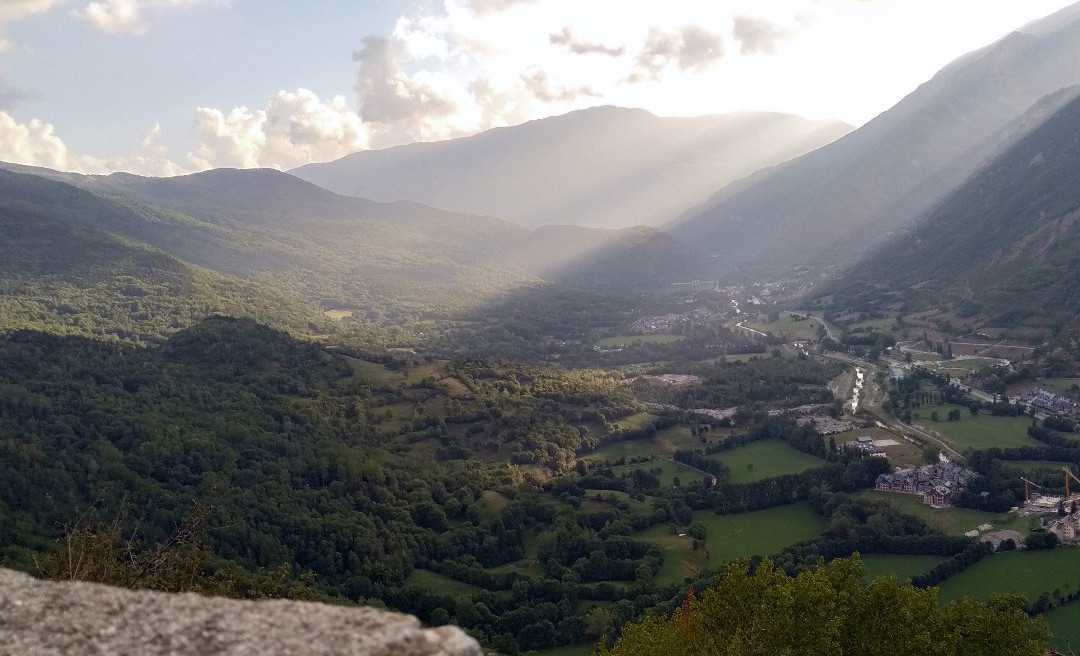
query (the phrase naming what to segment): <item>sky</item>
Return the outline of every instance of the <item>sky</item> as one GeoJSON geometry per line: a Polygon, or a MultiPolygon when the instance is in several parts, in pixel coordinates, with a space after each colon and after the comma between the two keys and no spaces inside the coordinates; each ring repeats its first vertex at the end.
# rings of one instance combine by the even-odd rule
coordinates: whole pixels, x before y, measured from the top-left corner
{"type": "Polygon", "coordinates": [[[360,150],[456,137],[596,105],[642,107],[660,115],[685,116],[751,110],[784,112],[860,125],[892,106],[956,57],[990,43],[1029,22],[1070,5],[1070,0],[526,0],[0,0],[0,160],[89,173],[125,171],[149,175],[174,175],[216,167],[267,167],[287,170],[306,163],[329,161],[360,150]]]}

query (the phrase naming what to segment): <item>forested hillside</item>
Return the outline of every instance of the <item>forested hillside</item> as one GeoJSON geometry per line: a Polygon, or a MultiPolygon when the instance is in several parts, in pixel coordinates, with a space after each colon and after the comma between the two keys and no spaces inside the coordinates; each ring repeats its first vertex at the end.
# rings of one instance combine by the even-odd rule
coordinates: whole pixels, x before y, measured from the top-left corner
{"type": "Polygon", "coordinates": [[[57,333],[141,342],[159,339],[216,313],[246,316],[299,332],[323,330],[314,307],[249,282],[186,264],[150,246],[120,237],[109,231],[125,227],[133,235],[152,221],[127,207],[60,183],[0,170],[0,292],[0,333],[31,327],[57,333]]]}
{"type": "Polygon", "coordinates": [[[145,178],[123,174],[102,177],[82,176],[7,165],[35,176],[3,173],[11,199],[22,198],[39,215],[55,221],[76,221],[90,228],[151,246],[182,261],[258,284],[270,294],[291,299],[288,304],[327,310],[387,314],[448,313],[475,306],[502,293],[525,287],[554,283],[572,288],[623,290],[661,288],[674,281],[693,278],[700,267],[678,242],[653,229],[612,231],[567,227],[531,231],[495,218],[452,213],[409,202],[385,203],[342,197],[277,171],[220,170],[173,178],[145,178]]]}
{"type": "Polygon", "coordinates": [[[1073,101],[988,165],[939,206],[907,236],[892,241],[821,294],[830,295],[834,306],[865,306],[901,302],[913,309],[947,305],[973,326],[1012,327],[1031,321],[1059,329],[1073,321],[1080,307],[1080,166],[1080,100],[1073,101]]]}

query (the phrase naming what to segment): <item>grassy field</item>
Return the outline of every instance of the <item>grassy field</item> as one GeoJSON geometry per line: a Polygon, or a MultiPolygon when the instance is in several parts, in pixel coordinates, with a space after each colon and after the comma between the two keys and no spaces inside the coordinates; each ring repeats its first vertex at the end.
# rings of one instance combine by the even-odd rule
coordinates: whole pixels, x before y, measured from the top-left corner
{"type": "Polygon", "coordinates": [[[471,393],[468,387],[463,382],[456,378],[448,377],[439,381],[439,385],[442,390],[448,397],[458,399],[471,397],[471,393]]]}
{"type": "Polygon", "coordinates": [[[708,475],[671,460],[657,460],[651,462],[615,467],[611,469],[616,475],[620,476],[639,469],[652,472],[658,476],[661,486],[666,488],[673,486],[675,478],[679,478],[682,485],[694,480],[700,480],[708,475]]]}
{"type": "Polygon", "coordinates": [[[737,484],[748,483],[787,474],[794,474],[823,466],[826,461],[797,450],[778,440],[763,440],[708,456],[712,460],[724,463],[730,471],[730,481],[737,484]]]}
{"type": "Polygon", "coordinates": [[[355,378],[374,382],[380,384],[388,384],[398,381],[400,374],[396,374],[380,364],[350,357],[344,357],[344,359],[351,369],[355,378]]]}
{"type": "Polygon", "coordinates": [[[747,321],[743,326],[763,332],[790,337],[796,339],[812,339],[817,337],[819,327],[823,325],[820,319],[812,316],[808,319],[800,320],[794,320],[805,315],[796,315],[790,312],[781,312],[778,320],[774,322],[747,321]]]}
{"type": "Polygon", "coordinates": [[[794,504],[765,510],[732,515],[717,515],[710,511],[694,512],[694,521],[702,521],[707,526],[704,547],[694,551],[692,538],[671,533],[668,525],[655,526],[636,535],[636,539],[660,545],[665,551],[665,562],[656,580],[660,583],[680,583],[688,576],[696,575],[706,568],[714,568],[726,561],[753,555],[768,555],[779,551],[792,543],[816,537],[826,529],[825,521],[806,504],[794,504]]]}
{"type": "Polygon", "coordinates": [[[940,586],[942,603],[968,596],[978,600],[988,600],[992,593],[1010,593],[1023,595],[1030,600],[1037,599],[1043,592],[1052,593],[1054,589],[1073,590],[1080,582],[1080,550],[1073,547],[1039,551],[1021,551],[995,554],[945,580],[940,586]]]}
{"type": "Polygon", "coordinates": [[[955,405],[938,405],[934,406],[923,406],[915,411],[921,418],[912,420],[913,424],[939,434],[955,446],[961,452],[967,449],[1007,448],[1039,445],[1039,443],[1028,436],[1026,432],[1031,423],[1030,417],[996,417],[986,413],[973,417],[967,408],[955,405]],[[946,420],[948,412],[955,408],[962,410],[960,421],[950,422],[946,420]],[[935,422],[930,419],[931,413],[937,411],[940,420],[935,422]]]}
{"type": "Polygon", "coordinates": [[[364,380],[386,385],[394,385],[403,382],[410,386],[421,382],[428,377],[432,377],[437,380],[445,377],[445,370],[444,363],[440,362],[429,363],[411,367],[402,371],[393,371],[380,364],[346,356],[344,358],[352,370],[355,377],[364,380]]]}
{"type": "Polygon", "coordinates": [[[898,444],[884,447],[890,463],[897,467],[915,466],[923,464],[922,455],[922,449],[891,432],[880,428],[860,428],[831,436],[839,446],[855,440],[861,436],[868,436],[875,440],[893,440],[898,444]]]}
{"type": "Polygon", "coordinates": [[[821,534],[826,528],[825,520],[810,508],[808,504],[799,503],[746,513],[727,515],[718,515],[710,511],[699,511],[694,513],[694,520],[704,522],[707,532],[706,544],[709,548],[711,557],[718,563],[750,555],[766,555],[776,552],[793,543],[813,538],[821,534]]]}
{"type": "Polygon", "coordinates": [[[1029,519],[1007,513],[999,514],[961,508],[934,508],[923,503],[921,497],[915,495],[871,490],[866,490],[852,496],[877,501],[885,501],[902,512],[923,520],[930,526],[950,535],[961,535],[983,524],[990,524],[996,529],[1006,529],[1015,530],[1024,534],[1028,533],[1029,519]]]}
{"type": "Polygon", "coordinates": [[[414,585],[439,594],[453,596],[471,596],[477,594],[481,589],[475,586],[455,580],[432,571],[421,569],[414,569],[405,580],[405,585],[414,585]]]}
{"type": "Polygon", "coordinates": [[[853,331],[859,329],[867,329],[882,333],[891,333],[896,327],[896,318],[885,318],[881,319],[869,319],[849,323],[845,323],[835,318],[834,323],[840,324],[842,328],[848,331],[853,331]]]}
{"type": "Polygon", "coordinates": [[[354,316],[354,310],[328,310],[323,313],[328,319],[339,321],[354,316]]]}
{"type": "Polygon", "coordinates": [[[656,416],[648,413],[638,413],[613,421],[612,426],[617,430],[637,430],[645,428],[652,424],[657,418],[656,416]]]}
{"type": "Polygon", "coordinates": [[[1012,469],[1021,472],[1029,477],[1040,471],[1048,471],[1064,476],[1061,472],[1064,467],[1069,467],[1075,472],[1077,468],[1075,464],[1061,461],[1004,461],[1001,467],[1012,469]]]}
{"type": "Polygon", "coordinates": [[[596,342],[596,345],[602,348],[615,348],[637,344],[668,344],[680,341],[684,339],[681,335],[661,334],[659,335],[620,335],[601,339],[596,342]]]}
{"type": "Polygon", "coordinates": [[[1071,391],[1072,385],[1080,385],[1080,378],[1052,378],[1050,379],[1037,379],[1034,386],[1049,390],[1076,400],[1076,395],[1071,391]]]}
{"type": "Polygon", "coordinates": [[[519,574],[539,577],[543,577],[543,567],[533,558],[526,558],[521,560],[515,561],[494,567],[486,568],[486,571],[497,573],[515,573],[519,574]]]}
{"type": "Polygon", "coordinates": [[[864,580],[869,581],[879,577],[894,576],[901,582],[907,581],[914,576],[926,573],[935,566],[944,561],[945,557],[932,555],[892,554],[868,554],[860,556],[867,569],[867,575],[864,580]]]}
{"type": "MultiPolygon", "coordinates": [[[[691,449],[702,448],[703,444],[699,439],[695,439],[691,434],[690,428],[686,426],[674,426],[658,432],[654,440],[669,449],[672,453],[678,449],[691,449]]],[[[711,443],[721,441],[733,433],[735,429],[717,428],[708,433],[707,441],[711,443]]]]}
{"type": "Polygon", "coordinates": [[[581,457],[586,460],[616,462],[621,458],[630,459],[643,457],[650,458],[660,456],[668,456],[673,452],[654,439],[637,439],[620,441],[608,444],[581,457]]]}
{"type": "Polygon", "coordinates": [[[479,498],[478,505],[483,509],[484,513],[490,516],[499,516],[506,507],[510,504],[510,500],[499,492],[492,490],[484,490],[479,498]]]}
{"type": "Polygon", "coordinates": [[[928,366],[928,368],[942,374],[948,374],[954,376],[965,376],[975,371],[986,369],[999,365],[1000,361],[996,359],[986,358],[971,358],[973,359],[951,360],[944,360],[928,366]]]}
{"type": "Polygon", "coordinates": [[[650,515],[653,511],[652,506],[647,502],[652,497],[646,497],[646,502],[634,500],[625,492],[605,490],[592,492],[586,496],[581,506],[582,511],[598,511],[607,510],[625,504],[629,506],[630,512],[636,515],[650,515]]]}
{"type": "MultiPolygon", "coordinates": [[[[689,427],[675,426],[658,432],[653,438],[627,440],[611,443],[583,456],[583,459],[614,462],[621,458],[627,459],[645,457],[669,456],[679,449],[694,448],[699,448],[703,445],[691,436],[689,427]]],[[[717,430],[711,434],[709,440],[714,441],[727,435],[723,431],[717,430]]]]}
{"type": "Polygon", "coordinates": [[[590,644],[571,645],[543,650],[525,652],[527,656],[589,656],[593,651],[596,645],[589,643],[590,644]]]}
{"type": "Polygon", "coordinates": [[[1053,634],[1052,646],[1063,653],[1067,653],[1070,648],[1074,650],[1080,647],[1080,601],[1076,601],[1054,609],[1043,615],[1053,634]]]}
{"type": "Polygon", "coordinates": [[[770,353],[746,353],[744,354],[734,354],[726,355],[715,358],[711,358],[704,361],[717,363],[724,362],[747,362],[756,359],[764,359],[773,357],[770,353]]]}

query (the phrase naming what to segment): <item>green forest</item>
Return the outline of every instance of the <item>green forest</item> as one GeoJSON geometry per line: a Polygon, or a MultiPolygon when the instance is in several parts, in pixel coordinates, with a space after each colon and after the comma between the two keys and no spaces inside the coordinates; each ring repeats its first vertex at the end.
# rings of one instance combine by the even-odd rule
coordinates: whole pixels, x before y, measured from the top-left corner
{"type": "MultiPolygon", "coordinates": [[[[678,607],[688,581],[703,591],[724,562],[710,553],[772,558],[787,574],[814,571],[820,561],[859,552],[961,554],[968,546],[882,504],[854,500],[845,494],[870,485],[887,463],[838,451],[811,430],[763,413],[746,412],[735,425],[681,443],[670,462],[689,468],[679,484],[664,483],[645,465],[621,468],[586,456],[611,444],[643,444],[691,422],[680,409],[650,415],[633,391],[631,374],[599,369],[559,369],[472,357],[452,361],[361,352],[294,338],[250,320],[215,317],[148,347],[29,331],[11,331],[0,342],[0,517],[0,557],[4,566],[69,575],[59,554],[84,554],[83,578],[127,585],[251,597],[281,595],[343,603],[384,605],[415,614],[427,623],[458,623],[483,642],[507,654],[615,638],[626,621],[678,607]],[[751,540],[732,550],[716,517],[791,507],[800,501],[813,539],[787,547],[751,540]],[[738,484],[715,454],[760,442],[783,443],[821,464],[738,484]],[[165,562],[152,570],[120,563],[165,562]],[[171,543],[168,559],[156,554],[171,543]]],[[[835,371],[810,360],[715,363],[707,387],[723,398],[763,377],[776,382],[755,396],[761,403],[805,401],[807,385],[822,385],[835,371]]]]}

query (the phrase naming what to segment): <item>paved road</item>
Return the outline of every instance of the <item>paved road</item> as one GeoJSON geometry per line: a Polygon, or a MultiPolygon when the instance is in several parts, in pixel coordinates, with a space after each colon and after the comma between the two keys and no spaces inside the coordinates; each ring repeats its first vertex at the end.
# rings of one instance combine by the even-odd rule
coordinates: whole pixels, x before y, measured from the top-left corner
{"type": "Polygon", "coordinates": [[[745,320],[737,322],[736,327],[743,329],[761,336],[765,337],[769,336],[766,333],[744,326],[745,320]]]}
{"type": "MultiPolygon", "coordinates": [[[[964,462],[963,456],[944,440],[919,428],[903,423],[880,408],[865,408],[882,423],[886,429],[902,437],[907,436],[915,438],[922,442],[932,444],[938,447],[941,452],[953,460],[964,462]]],[[[864,360],[843,354],[825,353],[825,357],[841,361],[854,366],[864,368],[869,371],[865,378],[869,385],[875,385],[873,372],[878,371],[878,366],[864,360]]],[[[870,398],[869,390],[866,398],[870,398]]]]}
{"type": "Polygon", "coordinates": [[[973,388],[954,379],[950,382],[955,386],[979,400],[992,403],[995,400],[993,396],[985,392],[973,388]]]}
{"type": "Polygon", "coordinates": [[[903,434],[914,435],[924,440],[933,444],[939,448],[940,452],[946,455],[952,460],[963,462],[965,458],[946,442],[938,437],[912,425],[906,424],[892,418],[890,422],[886,422],[888,428],[892,430],[901,432],[903,434]]]}

